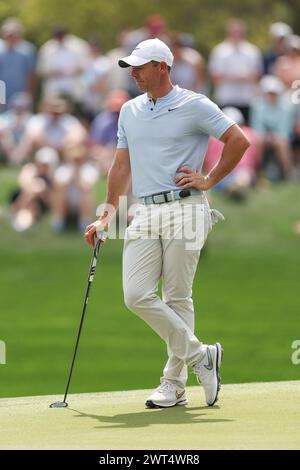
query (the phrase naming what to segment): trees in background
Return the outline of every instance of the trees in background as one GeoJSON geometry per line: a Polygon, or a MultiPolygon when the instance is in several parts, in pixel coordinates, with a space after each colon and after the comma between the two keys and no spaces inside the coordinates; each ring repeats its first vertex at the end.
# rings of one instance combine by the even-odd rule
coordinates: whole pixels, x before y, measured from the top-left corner
{"type": "Polygon", "coordinates": [[[140,27],[149,14],[160,13],[166,17],[170,30],[183,31],[193,34],[196,40],[196,45],[203,54],[207,55],[211,48],[224,37],[224,24],[229,17],[240,17],[247,21],[249,28],[249,39],[263,49],[268,46],[268,29],[271,22],[282,21],[289,23],[299,33],[300,2],[296,0],[234,0],[180,0],[116,0],[12,0],[0,0],[0,20],[8,16],[19,16],[25,25],[27,34],[38,46],[49,38],[52,25],[58,23],[67,25],[72,32],[86,38],[96,34],[100,35],[103,42],[103,49],[107,50],[115,46],[117,33],[124,29],[134,29],[140,27]]]}

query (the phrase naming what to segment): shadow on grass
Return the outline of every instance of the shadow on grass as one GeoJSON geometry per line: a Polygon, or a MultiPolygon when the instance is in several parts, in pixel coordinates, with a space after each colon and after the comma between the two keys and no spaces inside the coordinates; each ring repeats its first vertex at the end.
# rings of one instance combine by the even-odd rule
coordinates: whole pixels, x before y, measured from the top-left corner
{"type": "Polygon", "coordinates": [[[184,406],[178,406],[167,409],[151,409],[140,412],[135,412],[122,414],[118,414],[114,416],[97,415],[93,414],[87,414],[74,409],[68,408],[68,410],[78,413],[74,418],[88,418],[93,419],[101,423],[108,423],[107,425],[101,426],[96,426],[97,429],[106,428],[113,428],[117,429],[122,428],[141,428],[159,424],[191,424],[224,423],[236,421],[232,419],[218,419],[213,417],[211,412],[220,408],[217,406],[213,408],[207,407],[193,407],[189,408],[184,406]],[[193,413],[196,411],[202,411],[202,413],[193,413]],[[210,412],[205,414],[206,410],[210,412]]]}

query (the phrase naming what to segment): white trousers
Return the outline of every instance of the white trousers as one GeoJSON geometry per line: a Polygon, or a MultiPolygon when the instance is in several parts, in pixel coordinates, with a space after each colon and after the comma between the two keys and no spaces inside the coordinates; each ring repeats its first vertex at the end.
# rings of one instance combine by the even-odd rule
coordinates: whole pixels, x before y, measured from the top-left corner
{"type": "Polygon", "coordinates": [[[126,231],[123,255],[123,286],[125,303],[129,309],[140,317],[166,342],[168,357],[161,380],[166,379],[173,381],[184,387],[187,380],[187,365],[192,364],[203,356],[205,352],[204,346],[194,334],[194,310],[192,296],[192,286],[201,250],[212,226],[210,209],[205,194],[172,202],[147,206],[139,205],[131,224],[126,231]],[[157,295],[159,279],[162,279],[162,299],[157,295]]]}

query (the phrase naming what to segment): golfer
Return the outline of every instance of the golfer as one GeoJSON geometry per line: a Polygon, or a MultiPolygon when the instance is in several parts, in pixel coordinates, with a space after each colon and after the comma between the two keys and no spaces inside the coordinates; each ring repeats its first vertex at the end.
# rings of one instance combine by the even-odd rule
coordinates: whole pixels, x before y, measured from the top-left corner
{"type": "Polygon", "coordinates": [[[125,302],[128,308],[144,320],[166,342],[168,358],[159,385],[146,402],[147,407],[168,407],[187,404],[185,390],[188,366],[192,369],[203,386],[207,405],[212,406],[217,401],[220,384],[219,369],[222,361],[223,351],[220,343],[205,345],[194,334],[194,311],[192,297],[192,285],[201,250],[212,225],[214,212],[209,208],[205,193],[231,171],[242,157],[249,144],[241,129],[205,96],[173,85],[169,77],[174,57],[166,44],[158,39],[149,39],[140,43],[129,56],[119,60],[120,67],[131,67],[131,75],[143,94],[125,103],[120,112],[117,151],[108,175],[108,188],[104,211],[97,221],[87,226],[85,236],[87,243],[93,247],[95,233],[107,229],[118,206],[119,197],[126,193],[131,176],[133,193],[140,201],[133,219],[126,231],[123,256],[123,285],[125,302]],[[210,134],[224,142],[224,148],[221,158],[215,167],[205,176],[200,173],[210,134]],[[159,279],[162,279],[162,299],[157,295],[159,279]]]}

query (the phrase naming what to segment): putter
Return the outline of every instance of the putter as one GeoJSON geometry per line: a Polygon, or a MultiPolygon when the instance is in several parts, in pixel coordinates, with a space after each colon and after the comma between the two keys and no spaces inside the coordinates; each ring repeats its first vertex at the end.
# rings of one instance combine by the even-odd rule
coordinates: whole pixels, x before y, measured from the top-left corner
{"type": "Polygon", "coordinates": [[[76,342],[73,357],[70,371],[63,401],[59,402],[52,403],[49,408],[63,408],[68,407],[67,398],[70,383],[72,375],[79,342],[87,305],[90,288],[95,274],[97,259],[101,243],[105,238],[103,232],[100,232],[97,237],[95,241],[94,249],[88,277],[88,283],[85,296],[81,318],[76,342]]]}

